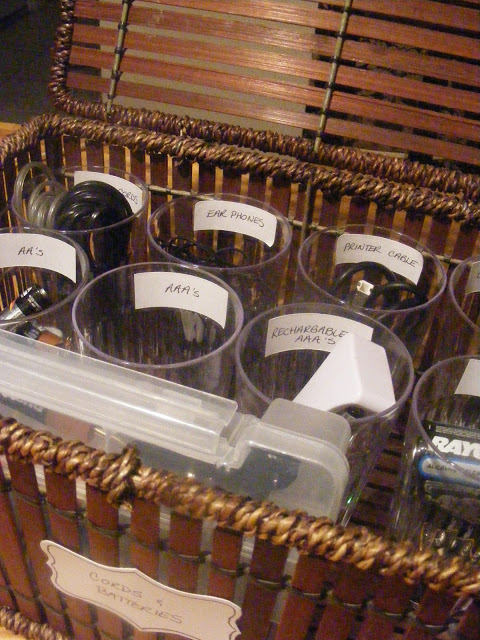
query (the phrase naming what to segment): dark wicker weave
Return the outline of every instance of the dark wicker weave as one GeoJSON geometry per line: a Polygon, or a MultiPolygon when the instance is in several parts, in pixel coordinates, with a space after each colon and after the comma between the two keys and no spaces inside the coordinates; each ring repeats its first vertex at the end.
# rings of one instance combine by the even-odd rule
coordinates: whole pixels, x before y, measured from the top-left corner
{"type": "MultiPolygon", "coordinates": [[[[0,212],[6,204],[2,226],[13,223],[8,205],[19,168],[31,159],[57,167],[87,163],[129,169],[149,184],[152,211],[171,197],[195,192],[232,191],[267,201],[290,219],[294,233],[288,271],[278,301],[290,301],[298,246],[309,232],[327,225],[368,222],[401,231],[429,245],[448,265],[480,252],[480,204],[478,94],[476,0],[449,3],[426,0],[375,3],[343,0],[285,2],[186,0],[132,2],[115,0],[62,0],[61,22],[55,46],[50,88],[55,106],[70,115],[40,115],[0,144],[0,212]],[[212,95],[219,81],[213,66],[226,56],[234,71],[219,78],[241,99],[212,95]],[[301,134],[259,130],[235,121],[248,114],[265,123],[264,130],[293,122],[301,134]],[[150,96],[172,109],[124,105],[122,99],[150,96]],[[147,61],[150,53],[174,54],[188,56],[181,65],[147,61]],[[177,37],[196,38],[197,33],[219,37],[219,41],[187,48],[177,37]],[[397,152],[390,156],[343,145],[350,141],[397,152]],[[432,147],[428,164],[405,158],[404,151],[422,154],[432,147]],[[171,74],[183,73],[186,87],[170,87],[171,74]],[[201,116],[173,115],[192,106],[199,106],[201,116]],[[460,110],[454,98],[464,96],[468,109],[460,110]],[[191,85],[207,86],[212,94],[195,92],[191,85]],[[245,17],[253,20],[251,29],[242,28],[245,17]],[[192,69],[189,60],[193,55],[200,64],[192,69]],[[256,79],[260,66],[268,79],[256,79]],[[251,46],[250,56],[237,56],[251,46]],[[421,10],[420,28],[414,21],[421,10]]],[[[6,461],[0,469],[0,625],[33,640],[127,640],[153,640],[156,636],[135,631],[116,616],[54,590],[39,542],[46,537],[108,566],[132,566],[174,588],[237,600],[242,608],[241,640],[427,640],[478,640],[480,636],[480,568],[456,556],[443,557],[433,550],[416,551],[408,544],[396,544],[386,538],[385,529],[402,447],[402,420],[390,438],[346,530],[327,521],[200,485],[195,480],[144,467],[132,448],[117,456],[35,431],[6,416],[0,420],[0,449],[6,461]],[[253,551],[245,556],[245,540],[251,539],[253,551]]],[[[424,353],[425,364],[436,338],[434,329],[424,353]]],[[[157,640],[180,638],[166,634],[157,640]]]]}
{"type": "MultiPolygon", "coordinates": [[[[57,633],[82,639],[119,638],[133,631],[112,614],[60,595],[51,586],[39,540],[49,536],[70,549],[86,551],[79,541],[86,536],[91,559],[113,566],[125,562],[158,579],[158,562],[165,568],[160,580],[185,591],[196,591],[205,582],[208,594],[229,598],[242,589],[242,639],[296,639],[399,638],[478,638],[480,570],[457,557],[443,558],[431,550],[416,554],[409,545],[391,543],[383,535],[401,448],[401,433],[394,433],[364,492],[350,527],[345,530],[325,521],[205,487],[192,480],[143,467],[132,449],[117,457],[92,450],[81,443],[67,443],[5,419],[0,430],[1,447],[6,454],[11,482],[3,480],[0,551],[3,581],[0,586],[1,624],[32,638],[50,638],[57,633]],[[255,536],[253,555],[246,565],[240,554],[244,536],[255,536]],[[212,548],[201,547],[202,529],[214,523],[212,548]],[[40,492],[34,471],[39,465],[46,469],[46,494],[40,492]],[[159,530],[159,514],[171,509],[168,534],[159,530]],[[75,478],[86,482],[86,502],[76,496],[75,478]],[[286,565],[289,548],[301,551],[295,566],[286,565]],[[455,635],[459,620],[462,635],[455,635]],[[120,554],[128,548],[128,561],[120,554]],[[280,612],[272,616],[277,602],[280,612]]],[[[152,208],[165,201],[168,195],[226,189],[267,199],[290,218],[294,231],[290,274],[295,266],[294,254],[302,235],[325,224],[368,220],[421,236],[449,263],[471,254],[478,247],[479,203],[455,195],[318,165],[255,150],[56,115],[38,117],[0,144],[5,203],[10,198],[17,169],[29,159],[42,159],[52,166],[70,166],[83,161],[127,167],[150,183],[152,208]]],[[[288,299],[291,283],[289,279],[282,294],[288,299]]]]}
{"type": "Polygon", "coordinates": [[[223,144],[212,144],[202,139],[151,132],[135,127],[126,127],[119,125],[106,125],[96,121],[76,118],[67,118],[54,114],[36,118],[0,143],[0,159],[12,157],[21,150],[27,150],[41,138],[55,137],[61,134],[84,138],[90,143],[119,145],[143,153],[173,156],[177,162],[199,162],[205,165],[217,165],[224,169],[254,176],[270,177],[305,186],[310,185],[315,190],[321,190],[325,197],[353,196],[370,201],[385,210],[403,210],[411,214],[428,214],[439,220],[455,220],[469,226],[477,226],[480,218],[480,204],[477,199],[466,199],[464,194],[435,192],[426,187],[420,187],[382,179],[368,174],[363,174],[300,161],[281,155],[272,155],[235,145],[223,144]]]}
{"type": "Polygon", "coordinates": [[[478,3],[407,0],[401,2],[354,0],[330,0],[320,3],[304,0],[282,3],[260,0],[239,3],[177,0],[166,3],[150,0],[138,7],[133,3],[62,0],[61,22],[56,38],[50,88],[53,103],[64,113],[156,131],[289,155],[298,159],[462,195],[478,201],[480,177],[468,174],[480,166],[480,105],[478,61],[478,3]],[[449,159],[467,170],[448,169],[404,158],[406,150],[438,164],[449,159]],[[340,144],[352,139],[363,147],[401,152],[402,157],[373,153],[340,144]],[[237,125],[245,115],[255,118],[256,128],[237,125]],[[295,124],[300,136],[281,132],[282,125],[295,124]],[[229,65],[217,74],[215,65],[223,61],[229,65]],[[203,115],[197,119],[190,116],[195,108],[203,115]],[[202,46],[199,36],[207,40],[208,46],[202,46]],[[178,57],[172,64],[167,56],[178,57]],[[186,115],[178,117],[180,108],[186,115]]]}
{"type": "MultiPolygon", "coordinates": [[[[31,563],[39,570],[42,561],[38,543],[44,531],[41,502],[33,475],[33,465],[43,465],[47,474],[46,505],[54,538],[73,548],[71,533],[58,529],[62,519],[76,529],[82,528],[84,516],[76,510],[69,510],[61,493],[74,490],[75,479],[81,478],[87,485],[86,521],[92,557],[98,561],[118,552],[118,508],[127,505],[131,511],[131,550],[133,563],[147,573],[152,573],[152,562],[159,552],[156,527],[151,528],[136,520],[158,515],[158,508],[165,507],[174,510],[167,552],[176,571],[170,577],[177,587],[186,589],[192,577],[190,570],[206,560],[199,546],[199,527],[202,521],[214,521],[216,529],[211,555],[206,561],[210,571],[209,594],[229,597],[233,584],[247,569],[238,565],[238,558],[230,556],[232,543],[238,543],[240,535],[255,536],[255,550],[248,574],[248,585],[243,605],[242,638],[264,638],[275,594],[286,587],[288,595],[283,615],[275,631],[274,638],[304,638],[315,609],[319,620],[316,638],[344,638],[357,627],[357,638],[368,637],[370,632],[391,634],[397,626],[406,628],[406,638],[424,638],[428,626],[440,632],[449,618],[449,609],[459,599],[480,594],[480,569],[471,567],[457,558],[443,559],[431,550],[415,554],[407,544],[394,544],[360,526],[343,529],[324,519],[315,519],[301,512],[288,512],[268,503],[260,503],[216,489],[206,489],[192,479],[181,478],[172,473],[143,467],[133,451],[129,450],[118,456],[93,450],[79,442],[65,442],[44,432],[36,432],[11,419],[0,422],[0,446],[8,461],[17,508],[31,563]],[[301,553],[290,588],[284,582],[282,570],[288,548],[296,548],[301,553]],[[421,591],[418,610],[411,609],[408,600],[421,591]],[[297,613],[292,629],[289,611],[292,606],[297,613]],[[175,528],[175,520],[181,520],[181,529],[175,528]]],[[[21,548],[8,543],[18,535],[12,521],[8,524],[8,501],[3,500],[1,553],[7,569],[13,569],[12,584],[1,593],[19,596],[17,583],[25,569],[21,548]]],[[[76,637],[87,637],[89,630],[79,625],[77,604],[57,611],[50,607],[47,584],[40,582],[39,616],[42,603],[50,625],[64,634],[72,628],[76,637]]],[[[5,626],[32,638],[59,637],[38,621],[26,623],[25,618],[4,609],[0,620],[5,626]]],[[[98,612],[98,629],[115,637],[122,627],[114,615],[98,612]]],[[[462,626],[470,625],[477,612],[473,603],[462,617],[462,626]]]]}

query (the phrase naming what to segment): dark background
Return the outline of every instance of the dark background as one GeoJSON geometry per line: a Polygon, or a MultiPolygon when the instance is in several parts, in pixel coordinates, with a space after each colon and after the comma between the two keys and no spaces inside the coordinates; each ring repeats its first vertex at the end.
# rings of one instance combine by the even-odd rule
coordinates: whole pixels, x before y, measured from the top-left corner
{"type": "Polygon", "coordinates": [[[52,110],[47,91],[49,77],[50,59],[59,13],[60,0],[0,0],[0,29],[0,121],[22,123],[34,116],[52,110]],[[4,16],[5,12],[11,15],[4,16]]]}

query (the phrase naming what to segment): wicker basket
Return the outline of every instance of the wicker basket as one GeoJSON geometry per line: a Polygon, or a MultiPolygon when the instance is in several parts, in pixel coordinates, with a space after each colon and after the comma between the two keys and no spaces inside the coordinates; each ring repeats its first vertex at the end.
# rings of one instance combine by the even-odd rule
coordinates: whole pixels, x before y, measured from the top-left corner
{"type": "MultiPolygon", "coordinates": [[[[0,624],[30,638],[125,639],[154,637],[137,631],[112,614],[55,590],[39,542],[47,537],[104,565],[133,567],[177,589],[235,600],[242,607],[241,640],[427,639],[480,639],[480,569],[455,556],[446,558],[429,549],[417,553],[407,544],[396,544],[386,538],[384,532],[402,444],[401,427],[392,435],[356,510],[350,526],[344,529],[324,520],[199,485],[195,480],[144,467],[133,449],[116,456],[91,449],[79,442],[65,442],[21,425],[5,416],[0,423],[0,445],[2,452],[0,523],[0,624]]],[[[171,197],[195,192],[230,191],[268,201],[288,217],[295,231],[289,266],[279,300],[290,300],[298,245],[309,232],[330,224],[368,222],[405,232],[433,248],[447,265],[479,252],[480,180],[477,175],[321,143],[321,135],[313,138],[257,132],[250,129],[114,105],[120,68],[112,66],[113,85],[99,73],[85,72],[93,87],[110,95],[106,103],[74,99],[65,84],[74,86],[79,73],[68,76],[74,24],[82,26],[76,37],[98,27],[111,61],[125,56],[111,50],[111,22],[126,26],[118,12],[130,10],[132,2],[64,2],[51,84],[57,105],[74,116],[50,114],[34,119],[0,144],[0,204],[8,205],[17,171],[28,160],[41,160],[54,167],[88,163],[127,168],[149,184],[152,210],[171,197]]],[[[266,3],[243,2],[237,5],[262,15],[266,3]]],[[[458,147],[449,142],[442,149],[457,161],[458,147]]],[[[234,12],[233,4],[219,3],[221,12],[234,12]]],[[[132,19],[147,19],[141,6],[132,19]]],[[[74,61],[88,64],[73,47],[74,61]]],[[[2,227],[11,222],[7,205],[2,227]]],[[[465,162],[475,159],[469,144],[465,162]]],[[[100,45],[89,59],[104,55],[100,45]]],[[[322,10],[344,4],[331,1],[322,10]]],[[[200,8],[209,11],[212,3],[202,2],[200,8]]],[[[180,637],[166,634],[160,640],[180,637]]],[[[194,5],[184,0],[178,6],[194,5]]]]}
{"type": "MultiPolygon", "coordinates": [[[[478,605],[473,598],[480,596],[480,570],[456,557],[446,559],[429,550],[417,554],[407,545],[394,543],[382,538],[401,448],[401,436],[394,432],[356,511],[352,525],[345,530],[301,513],[288,513],[273,506],[202,487],[194,481],[143,467],[132,450],[119,457],[94,451],[79,443],[67,443],[4,419],[0,435],[11,481],[3,480],[0,547],[3,583],[0,592],[4,608],[0,623],[30,637],[47,637],[54,631],[80,638],[120,638],[131,631],[117,617],[60,594],[52,588],[40,543],[48,535],[71,550],[79,550],[86,535],[91,559],[114,567],[127,550],[128,563],[155,578],[163,565],[168,584],[186,591],[201,591],[226,598],[240,598],[243,614],[241,625],[243,639],[286,638],[337,638],[398,637],[403,634],[408,638],[443,637],[458,618],[465,638],[478,638],[478,605]],[[245,562],[242,552],[242,539],[255,535],[253,552],[245,562]],[[76,497],[76,479],[86,483],[86,503],[76,497]],[[160,531],[160,512],[171,511],[168,532],[160,531]],[[44,466],[46,493],[40,491],[35,471],[44,466]],[[205,548],[201,529],[213,531],[209,548],[205,548]],[[297,560],[292,560],[292,548],[300,552],[297,560]]],[[[478,240],[478,205],[460,197],[298,161],[253,150],[56,115],[38,117],[0,145],[5,201],[11,195],[17,168],[29,159],[40,159],[52,166],[67,166],[84,161],[126,167],[149,182],[153,207],[172,195],[226,189],[266,198],[292,220],[297,248],[302,234],[321,224],[369,220],[422,237],[440,253],[454,260],[472,253],[478,240]],[[309,188],[315,205],[309,224],[304,224],[305,196],[309,188]]],[[[281,295],[288,299],[290,277],[281,295]]]]}

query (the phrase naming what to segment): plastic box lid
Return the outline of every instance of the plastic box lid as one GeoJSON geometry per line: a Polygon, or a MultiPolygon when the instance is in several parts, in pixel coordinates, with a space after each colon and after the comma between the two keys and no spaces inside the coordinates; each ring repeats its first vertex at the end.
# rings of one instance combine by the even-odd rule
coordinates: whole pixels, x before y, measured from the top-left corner
{"type": "Polygon", "coordinates": [[[316,516],[324,515],[336,520],[348,474],[348,464],[344,454],[349,438],[348,426],[339,423],[344,418],[283,400],[281,410],[267,412],[264,420],[238,412],[236,402],[32,340],[6,331],[0,331],[0,413],[5,417],[13,417],[33,428],[49,431],[65,439],[81,439],[85,444],[111,452],[119,451],[127,444],[135,445],[144,464],[195,477],[202,483],[263,500],[269,499],[288,509],[303,509],[316,516]],[[291,418],[284,420],[290,410],[291,418]]]}

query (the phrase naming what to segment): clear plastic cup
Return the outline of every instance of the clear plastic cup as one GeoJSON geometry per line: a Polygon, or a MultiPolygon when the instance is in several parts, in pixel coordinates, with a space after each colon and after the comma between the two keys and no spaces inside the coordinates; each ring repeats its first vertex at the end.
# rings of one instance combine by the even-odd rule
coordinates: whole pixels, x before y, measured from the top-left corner
{"type": "Polygon", "coordinates": [[[0,329],[12,331],[45,342],[68,347],[72,339],[73,331],[71,316],[73,302],[79,292],[89,279],[89,265],[87,257],[81,247],[70,238],[47,230],[16,227],[0,229],[0,329]]]}
{"type": "Polygon", "coordinates": [[[474,256],[458,264],[452,272],[449,279],[445,306],[443,310],[442,322],[435,348],[434,360],[438,361],[457,355],[480,355],[480,256],[474,256]]]}
{"type": "Polygon", "coordinates": [[[298,255],[297,275],[294,296],[294,301],[314,301],[346,305],[365,312],[378,320],[400,337],[407,347],[415,363],[419,362],[421,350],[447,282],[446,273],[440,261],[433,252],[416,240],[394,230],[368,225],[348,225],[341,228],[327,228],[311,235],[302,243],[298,255]]]}
{"type": "Polygon", "coordinates": [[[155,211],[150,218],[148,225],[148,235],[152,258],[187,264],[195,264],[219,277],[226,282],[238,293],[244,309],[246,321],[261,312],[278,304],[282,294],[282,289],[292,236],[291,226],[286,218],[270,206],[254,199],[233,194],[199,195],[176,198],[155,211]]]}
{"type": "Polygon", "coordinates": [[[228,397],[234,366],[234,345],[243,323],[243,311],[238,296],[228,285],[213,275],[196,268],[178,264],[150,262],[124,266],[98,276],[85,287],[73,306],[73,320],[76,336],[76,348],[81,353],[208,392],[228,397]]]}
{"type": "MultiPolygon", "coordinates": [[[[30,163],[21,168],[15,183],[12,201],[12,210],[17,224],[40,228],[52,228],[61,234],[72,238],[85,250],[90,262],[90,270],[94,276],[122,265],[142,261],[147,258],[146,222],[149,197],[148,187],[144,182],[127,171],[99,166],[67,167],[52,170],[42,163],[30,163]],[[119,202],[115,201],[114,212],[97,214],[92,204],[89,212],[79,209],[79,198],[72,200],[72,190],[80,188],[80,183],[106,182],[106,189],[113,187],[121,194],[119,202]]],[[[88,203],[89,208],[95,195],[91,191],[88,203]]]]}
{"type": "Polygon", "coordinates": [[[385,445],[396,418],[407,400],[413,384],[413,365],[410,355],[400,339],[380,323],[368,316],[345,306],[329,305],[318,303],[291,303],[265,312],[250,321],[242,330],[235,349],[236,375],[236,398],[240,411],[262,417],[274,398],[293,400],[321,365],[338,342],[346,333],[352,332],[381,346],[385,349],[393,385],[395,403],[387,409],[376,413],[359,411],[341,412],[351,425],[352,435],[346,454],[351,468],[340,517],[344,524],[348,521],[369,474],[385,445]]]}
{"type": "Polygon", "coordinates": [[[454,554],[478,562],[480,553],[480,357],[458,356],[436,363],[421,376],[414,390],[399,475],[392,504],[389,531],[397,540],[409,540],[417,549],[434,548],[444,555],[454,554]]]}

